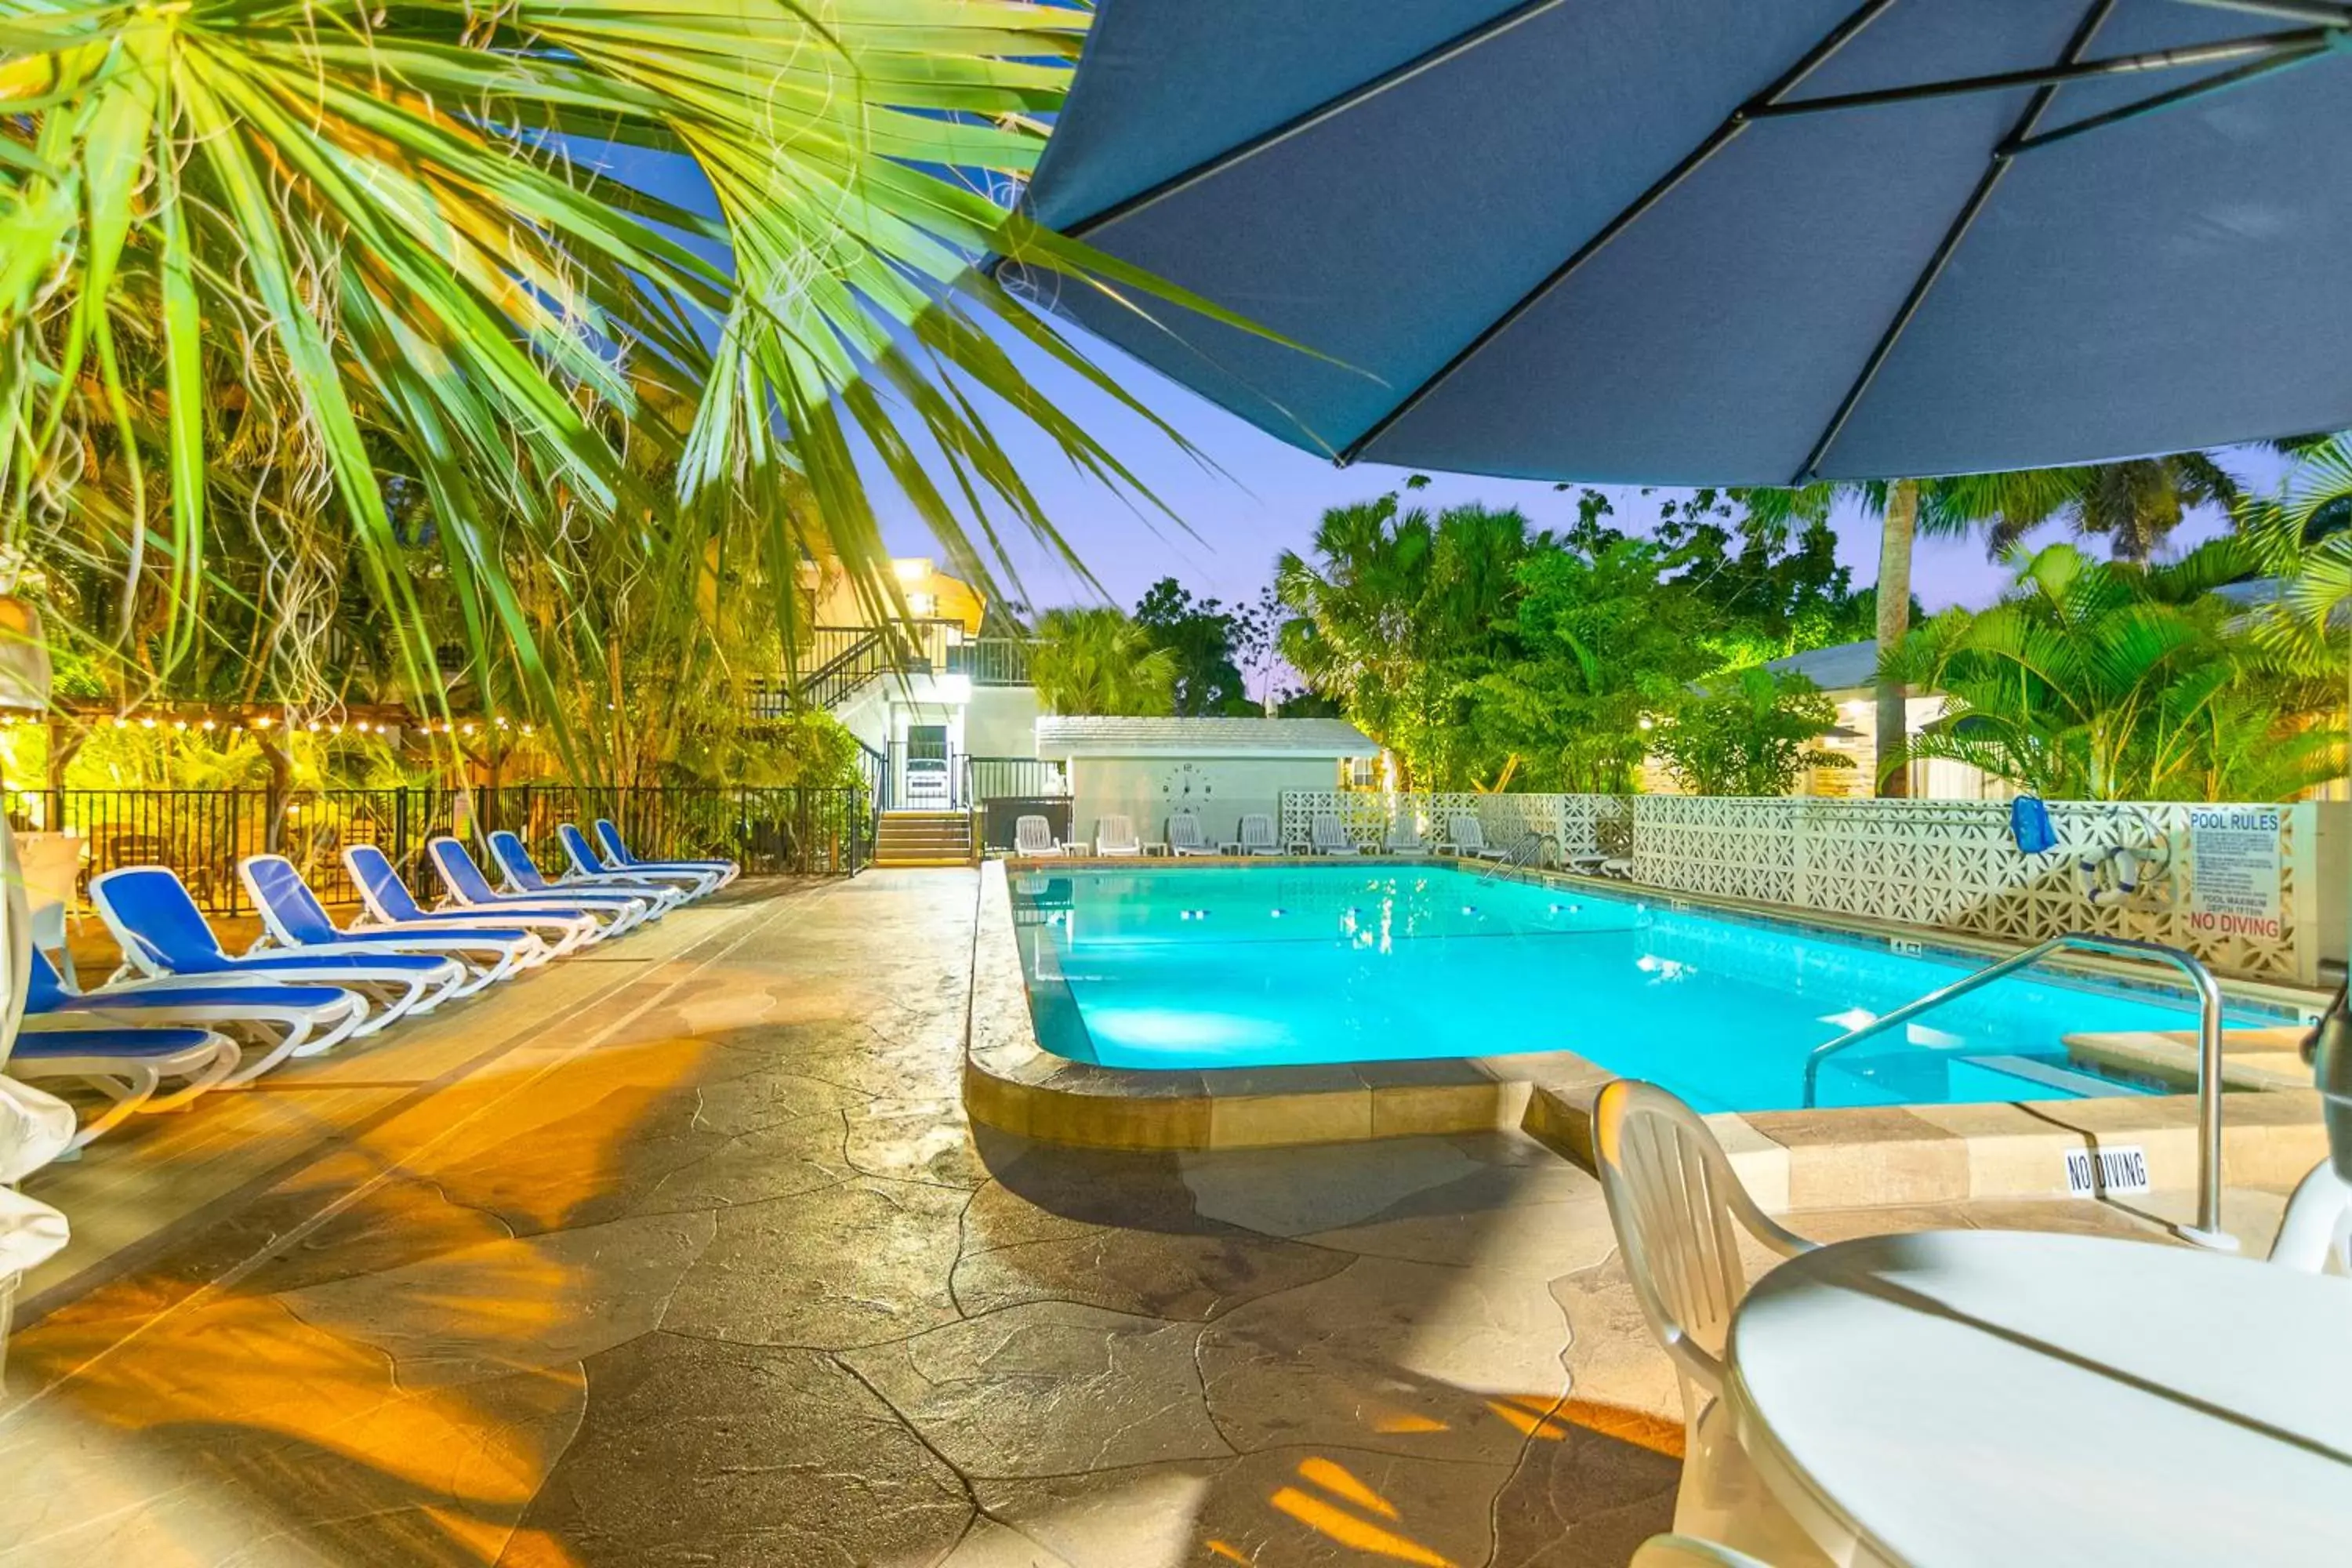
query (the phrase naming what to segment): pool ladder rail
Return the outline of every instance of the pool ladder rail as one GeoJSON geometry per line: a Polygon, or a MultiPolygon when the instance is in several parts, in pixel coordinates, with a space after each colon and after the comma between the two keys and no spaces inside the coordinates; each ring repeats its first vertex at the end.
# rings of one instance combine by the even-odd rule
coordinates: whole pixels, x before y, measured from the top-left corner
{"type": "Polygon", "coordinates": [[[2214,1250],[2237,1251],[2239,1242],[2222,1228],[2221,1216],[2222,1049],[2221,994],[2211,973],[2196,957],[2182,950],[2150,941],[2068,931],[1996,963],[1877,1017],[1815,1047],[1808,1056],[1803,1071],[1803,1106],[1815,1108],[1820,1068],[1826,1059],[1853,1046],[2063,952],[2082,952],[2168,964],[2183,972],[2199,996],[2200,1044],[2198,1078],[2199,1184],[2196,1224],[2173,1227],[2185,1239],[2214,1250]]]}
{"type": "Polygon", "coordinates": [[[1530,865],[1539,865],[1548,847],[1552,851],[1552,863],[1557,864],[1559,857],[1556,840],[1549,834],[1528,831],[1505,854],[1488,863],[1479,875],[1479,880],[1490,880],[1505,869],[1522,868],[1530,865]]]}

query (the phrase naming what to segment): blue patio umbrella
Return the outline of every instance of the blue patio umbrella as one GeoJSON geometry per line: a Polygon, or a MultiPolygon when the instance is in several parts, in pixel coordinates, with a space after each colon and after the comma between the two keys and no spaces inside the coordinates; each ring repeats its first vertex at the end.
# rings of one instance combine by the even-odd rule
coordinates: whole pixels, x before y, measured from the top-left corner
{"type": "Polygon", "coordinates": [[[1028,195],[1036,217],[1227,305],[1328,359],[1160,309],[1151,318],[1072,289],[1059,307],[1166,373],[1286,440],[1349,460],[1594,482],[1769,484],[2018,468],[2202,447],[2352,426],[2352,5],[2278,0],[1103,0],[1070,99],[1028,195]]]}
{"type": "MultiPolygon", "coordinates": [[[[1033,215],[1319,352],[1321,358],[1212,323],[1065,289],[1056,305],[1163,372],[1285,439],[1341,460],[1585,481],[1770,485],[2021,468],[2168,452],[2352,425],[2352,4],[2296,0],[1102,0],[1075,85],[1027,197],[1033,215]]],[[[2352,1181],[2352,1037],[2339,1005],[2322,1060],[2339,1172],[2352,1181]]]]}

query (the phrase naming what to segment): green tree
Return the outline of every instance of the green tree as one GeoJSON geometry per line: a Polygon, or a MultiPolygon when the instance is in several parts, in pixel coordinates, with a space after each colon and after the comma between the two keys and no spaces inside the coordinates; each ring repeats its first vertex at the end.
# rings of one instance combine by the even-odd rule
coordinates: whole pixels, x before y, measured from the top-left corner
{"type": "Polygon", "coordinates": [[[1680,704],[1652,732],[1653,749],[1686,788],[1698,795],[1769,797],[1786,795],[1806,767],[1850,765],[1844,759],[1812,745],[1835,721],[1835,707],[1806,679],[1751,667],[1722,676],[1680,704]]]}
{"type": "Polygon", "coordinates": [[[1052,608],[1037,616],[1030,670],[1041,704],[1056,714],[1160,716],[1173,713],[1177,660],[1168,649],[1154,647],[1150,630],[1113,606],[1052,608]]]}
{"type": "Polygon", "coordinates": [[[648,5],[633,0],[530,0],[490,9],[449,0],[386,8],[354,0],[193,0],[163,6],[0,0],[0,482],[14,539],[49,559],[96,562],[124,582],[123,636],[153,616],[157,668],[177,668],[199,643],[236,517],[250,517],[273,560],[318,559],[362,578],[414,688],[434,687],[434,626],[406,551],[430,551],[456,634],[482,663],[504,642],[525,683],[553,703],[552,678],[517,579],[581,528],[629,538],[651,579],[683,595],[708,544],[762,553],[781,592],[803,559],[841,560],[883,610],[891,593],[863,453],[971,576],[1003,561],[992,510],[1065,555],[1062,539],[980,408],[1001,408],[1090,475],[1126,487],[1133,476],[1024,376],[1001,346],[1014,338],[1148,419],[1153,417],[998,281],[1045,274],[1214,311],[989,199],[1034,168],[1090,21],[1087,8],[966,0],[954,6],[648,5]],[[682,166],[698,174],[712,200],[697,211],[666,195],[682,166]],[[411,487],[433,526],[408,533],[390,479],[411,487]]]}
{"type": "MultiPolygon", "coordinates": [[[[1738,493],[1760,521],[1822,521],[1839,500],[1850,500],[1880,523],[1879,566],[1873,592],[1875,638],[1881,652],[1900,646],[1910,628],[1913,552],[1917,534],[1957,536],[2051,516],[2080,488],[2064,469],[1954,477],[1941,479],[1822,482],[1795,489],[1748,489],[1738,493]]],[[[1908,726],[1905,686],[1883,673],[1875,688],[1876,793],[1884,797],[1907,795],[1908,726]]]]}
{"type": "Polygon", "coordinates": [[[1522,565],[1513,632],[1520,655],[1481,678],[1476,689],[1477,722],[1493,741],[1526,761],[1521,776],[1529,787],[1584,793],[1617,793],[1632,790],[1651,740],[1644,722],[1684,703],[1688,684],[1717,666],[1706,637],[1716,626],[1707,605],[1689,585],[1665,576],[1666,552],[1657,543],[1607,531],[1534,554],[1522,565]]]}
{"type": "Polygon", "coordinates": [[[1175,662],[1173,712],[1190,716],[1244,714],[1252,710],[1236,662],[1236,644],[1242,634],[1240,617],[1213,598],[1197,602],[1172,576],[1155,582],[1139,601],[1132,618],[1148,632],[1154,646],[1169,652],[1175,662]]]}
{"type": "Polygon", "coordinates": [[[2216,540],[2170,565],[2095,562],[2070,544],[2053,545],[2020,562],[2014,590],[1991,610],[1954,610],[1933,618],[1881,663],[1884,675],[1941,688],[1954,701],[1954,713],[1916,739],[1916,752],[1965,762],[2038,794],[2066,799],[2283,800],[2343,772],[2343,740],[2335,726],[2313,721],[2327,713],[2336,692],[2333,672],[2263,644],[2241,607],[2210,592],[2245,574],[2251,556],[2242,540],[2216,540]]]}
{"type": "Polygon", "coordinates": [[[1516,510],[1461,505],[1433,515],[1392,495],[1326,511],[1315,533],[1312,559],[1286,551],[1276,563],[1276,592],[1292,618],[1282,628],[1281,653],[1312,689],[1339,701],[1352,723],[1398,754],[1408,788],[1457,788],[1497,776],[1506,758],[1472,724],[1473,684],[1507,655],[1517,568],[1531,551],[1549,545],[1516,510]]]}

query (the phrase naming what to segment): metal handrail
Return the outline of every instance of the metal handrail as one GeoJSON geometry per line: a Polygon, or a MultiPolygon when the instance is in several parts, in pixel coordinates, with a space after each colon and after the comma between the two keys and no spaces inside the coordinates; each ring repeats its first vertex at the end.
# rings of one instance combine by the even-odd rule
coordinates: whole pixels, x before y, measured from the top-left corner
{"type": "Polygon", "coordinates": [[[2069,931],[2021,952],[1858,1026],[1812,1049],[1806,1060],[1803,1077],[1803,1106],[1814,1108],[1821,1063],[1842,1050],[2063,951],[2077,951],[2168,963],[2184,972],[2198,994],[2200,1003],[2198,1215],[2195,1226],[2176,1227],[2185,1238],[2218,1250],[2237,1250],[2237,1243],[2221,1226],[2222,1045],[2221,996],[2217,982],[2202,963],[2186,951],[2148,941],[2069,931]]]}
{"type": "Polygon", "coordinates": [[[1558,857],[1557,841],[1552,835],[1530,830],[1509,850],[1498,858],[1491,862],[1480,875],[1480,880],[1490,879],[1505,868],[1521,868],[1532,863],[1539,862],[1545,847],[1549,845],[1552,849],[1556,864],[1558,857]]]}

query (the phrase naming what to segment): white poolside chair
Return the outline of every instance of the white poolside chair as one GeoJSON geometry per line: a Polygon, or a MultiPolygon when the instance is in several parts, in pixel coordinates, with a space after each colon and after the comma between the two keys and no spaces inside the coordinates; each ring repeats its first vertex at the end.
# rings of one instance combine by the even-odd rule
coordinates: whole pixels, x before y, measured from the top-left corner
{"type": "Polygon", "coordinates": [[[1107,858],[1134,858],[1142,855],[1142,847],[1129,817],[1123,815],[1111,815],[1097,818],[1095,846],[1095,855],[1107,858]]]}
{"type": "Polygon", "coordinates": [[[1782,1258],[1811,1250],[1814,1245],[1774,1222],[1748,1193],[1706,1122],[1683,1101],[1656,1085],[1621,1079],[1603,1087],[1591,1121],[1596,1164],[1625,1270],[1645,1321],[1676,1368],[1685,1413],[1685,1464],[1674,1517],[1674,1531],[1750,1552],[1775,1564],[1824,1562],[1812,1540],[1775,1500],[1738,1443],[1721,1402],[1728,1328],[1747,1285],[1736,1232],[1741,1229],[1782,1258]]]}
{"type": "Polygon", "coordinates": [[[1484,837],[1482,824],[1476,816],[1462,812],[1449,817],[1446,838],[1455,854],[1463,857],[1482,859],[1502,859],[1508,851],[1488,846],[1484,837]]]}
{"type": "Polygon", "coordinates": [[[1170,854],[1176,858],[1214,856],[1218,847],[1206,842],[1197,816],[1190,812],[1180,812],[1171,816],[1167,823],[1166,842],[1170,854]]]}
{"type": "Polygon", "coordinates": [[[1411,814],[1400,817],[1384,835],[1383,853],[1389,857],[1413,858],[1427,858],[1431,853],[1431,847],[1423,837],[1416,819],[1411,814]]]}
{"type": "Polygon", "coordinates": [[[1014,854],[1023,858],[1058,857],[1067,853],[1067,849],[1055,835],[1046,817],[1037,815],[1023,815],[1015,820],[1014,854]]]}
{"type": "Polygon", "coordinates": [[[1265,814],[1245,814],[1238,819],[1235,845],[1238,853],[1244,856],[1279,856],[1285,851],[1276,834],[1271,817],[1265,814]]]}
{"type": "Polygon", "coordinates": [[[1360,855],[1363,851],[1336,814],[1318,813],[1310,819],[1310,846],[1315,855],[1341,857],[1360,855]]]}
{"type": "Polygon", "coordinates": [[[2352,1185],[2336,1173],[2330,1159],[2323,1158],[2299,1183],[2290,1199],[2270,1253],[2270,1262],[2311,1273],[2325,1273],[2332,1260],[2352,1273],[2352,1185]]]}

